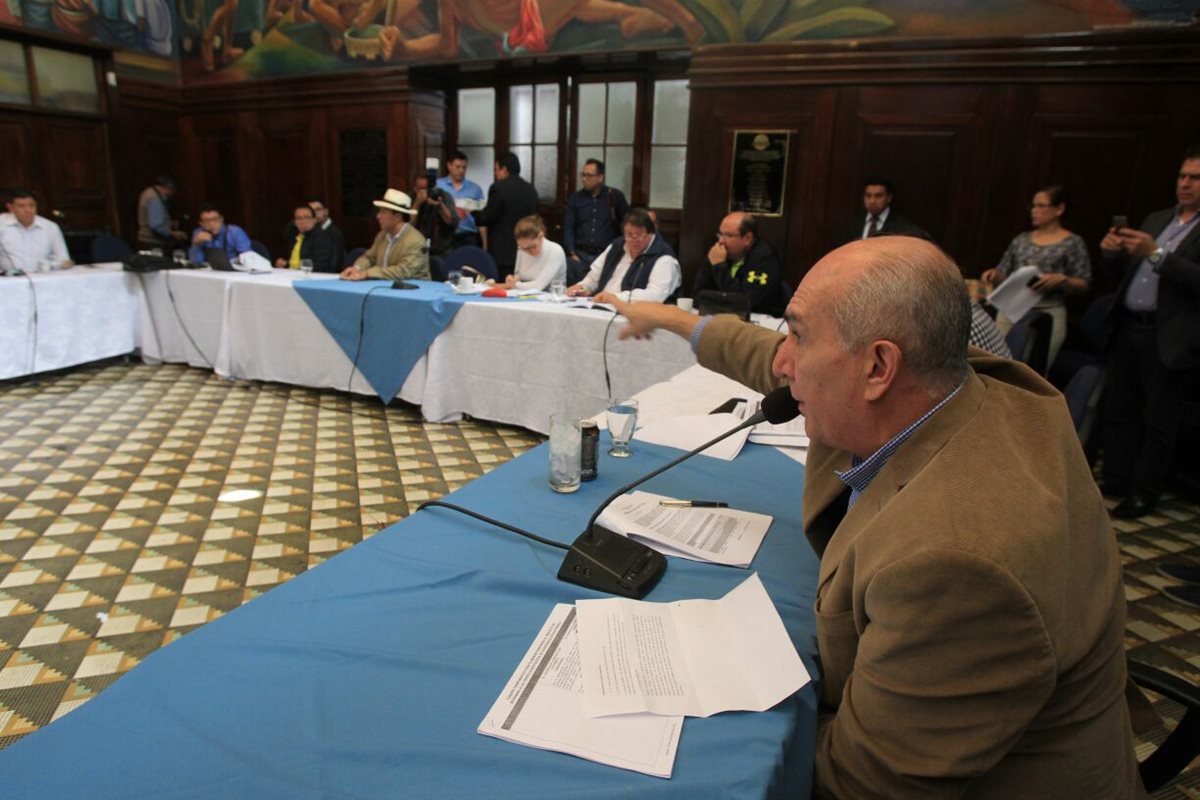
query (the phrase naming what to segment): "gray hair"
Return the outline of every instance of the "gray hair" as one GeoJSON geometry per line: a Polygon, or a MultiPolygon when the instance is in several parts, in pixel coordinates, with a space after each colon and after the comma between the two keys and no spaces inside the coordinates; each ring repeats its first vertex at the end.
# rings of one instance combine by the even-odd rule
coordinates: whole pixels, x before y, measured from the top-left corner
{"type": "Polygon", "coordinates": [[[971,320],[970,301],[958,267],[951,259],[933,245],[906,237],[888,237],[895,246],[866,256],[872,263],[843,296],[834,298],[829,309],[842,346],[848,352],[855,352],[875,340],[884,339],[896,343],[903,354],[905,362],[933,396],[942,396],[960,383],[967,371],[966,352],[971,320]]]}

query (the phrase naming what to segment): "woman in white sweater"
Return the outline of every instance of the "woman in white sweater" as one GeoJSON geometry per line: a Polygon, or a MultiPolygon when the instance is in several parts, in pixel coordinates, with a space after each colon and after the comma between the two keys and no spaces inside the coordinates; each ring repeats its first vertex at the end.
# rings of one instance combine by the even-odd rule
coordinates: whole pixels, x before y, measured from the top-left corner
{"type": "Polygon", "coordinates": [[[514,273],[506,278],[505,289],[530,289],[546,291],[554,281],[566,279],[566,257],[562,246],[545,238],[545,223],[539,215],[523,217],[515,226],[514,233],[518,248],[514,273]]]}

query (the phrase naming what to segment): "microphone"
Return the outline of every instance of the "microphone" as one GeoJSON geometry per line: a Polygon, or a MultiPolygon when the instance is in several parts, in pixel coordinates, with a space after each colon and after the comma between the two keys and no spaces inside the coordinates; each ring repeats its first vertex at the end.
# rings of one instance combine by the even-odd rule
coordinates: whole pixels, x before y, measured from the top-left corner
{"type": "Polygon", "coordinates": [[[620,488],[601,503],[589,520],[586,528],[572,544],[558,572],[558,579],[593,589],[634,599],[641,599],[654,587],[665,571],[667,564],[665,556],[656,550],[598,525],[596,520],[610,504],[629,491],[741,430],[765,422],[778,424],[790,421],[799,415],[799,408],[790,394],[790,388],[785,386],[775,390],[764,397],[758,412],[724,433],[620,488]]]}

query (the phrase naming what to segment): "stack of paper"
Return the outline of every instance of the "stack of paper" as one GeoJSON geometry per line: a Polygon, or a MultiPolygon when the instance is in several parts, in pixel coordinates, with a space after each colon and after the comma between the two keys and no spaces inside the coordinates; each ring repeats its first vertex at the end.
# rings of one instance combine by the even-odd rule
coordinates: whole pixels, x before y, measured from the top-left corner
{"type": "Polygon", "coordinates": [[[720,600],[691,600],[662,604],[623,599],[581,600],[574,607],[558,604],[477,731],[482,734],[666,778],[671,775],[684,716],[707,716],[729,710],[763,711],[786,699],[810,680],[780,618],[756,573],[720,600]]]}
{"type": "Polygon", "coordinates": [[[661,504],[673,498],[642,491],[634,491],[615,500],[598,518],[599,525],[632,538],[648,541],[664,554],[746,568],[751,563],[772,523],[772,516],[729,508],[707,507],[669,507],[661,504]]]}

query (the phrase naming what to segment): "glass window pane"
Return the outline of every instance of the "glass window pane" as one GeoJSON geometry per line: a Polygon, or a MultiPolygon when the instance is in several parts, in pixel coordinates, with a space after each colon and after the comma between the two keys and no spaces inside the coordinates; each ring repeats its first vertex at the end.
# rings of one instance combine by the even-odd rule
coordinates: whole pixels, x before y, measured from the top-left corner
{"type": "Polygon", "coordinates": [[[487,190],[494,181],[494,151],[492,147],[482,147],[464,146],[460,148],[468,158],[468,167],[466,177],[481,186],[486,196],[487,190]]]}
{"type": "Polygon", "coordinates": [[[59,110],[96,113],[100,111],[98,88],[93,60],[88,56],[34,46],[32,50],[41,107],[59,110]]]}
{"type": "Polygon", "coordinates": [[[0,103],[29,104],[31,100],[23,46],[17,42],[0,40],[0,103]]]}
{"type": "Polygon", "coordinates": [[[532,142],[533,120],[533,94],[531,86],[514,86],[510,88],[510,142],[514,144],[523,144],[532,142]]]}
{"type": "Polygon", "coordinates": [[[634,140],[634,122],[636,110],[636,84],[633,82],[609,83],[608,109],[607,144],[632,144],[634,140]]]}
{"type": "Polygon", "coordinates": [[[556,199],[558,145],[542,145],[535,148],[534,183],[540,199],[548,203],[553,203],[556,199]]]}
{"type": "Polygon", "coordinates": [[[687,143],[687,134],[689,99],[689,93],[686,80],[656,82],[654,102],[652,144],[669,144],[682,145],[687,143]]]}
{"type": "Polygon", "coordinates": [[[519,159],[521,171],[520,173],[523,178],[532,183],[533,179],[532,175],[534,166],[532,158],[532,147],[528,145],[511,146],[511,151],[519,159]]]}
{"type": "Polygon", "coordinates": [[[657,209],[669,208],[673,209],[682,208],[684,189],[684,178],[686,162],[686,147],[670,147],[652,147],[650,181],[650,206],[657,209]]]}
{"type": "Polygon", "coordinates": [[[541,84],[536,87],[536,142],[544,144],[554,143],[558,141],[559,93],[559,86],[555,84],[541,84]]]}
{"type": "Polygon", "coordinates": [[[620,189],[632,203],[632,193],[633,147],[605,147],[605,156],[601,159],[605,161],[606,175],[606,184],[620,189]]]}
{"type": "MultiPolygon", "coordinates": [[[[594,158],[602,161],[606,160],[603,146],[582,146],[577,148],[576,153],[576,169],[575,174],[572,179],[572,191],[576,191],[582,188],[582,181],[579,174],[583,169],[587,159],[594,158]]],[[[606,173],[606,183],[612,185],[611,177],[606,173]]]]}
{"type": "Polygon", "coordinates": [[[593,84],[580,84],[579,89],[579,118],[577,139],[579,142],[594,143],[604,141],[606,92],[606,84],[600,83],[593,84]]]}
{"type": "MultiPolygon", "coordinates": [[[[490,145],[494,143],[495,103],[495,90],[491,88],[461,89],[458,94],[459,128],[458,142],[460,146],[473,144],[482,145],[490,145]]],[[[491,156],[489,154],[489,175],[491,156]]]]}

